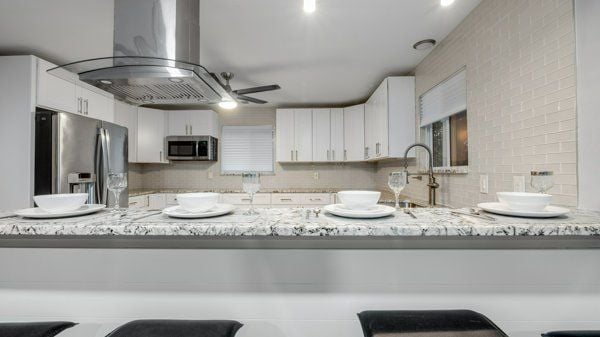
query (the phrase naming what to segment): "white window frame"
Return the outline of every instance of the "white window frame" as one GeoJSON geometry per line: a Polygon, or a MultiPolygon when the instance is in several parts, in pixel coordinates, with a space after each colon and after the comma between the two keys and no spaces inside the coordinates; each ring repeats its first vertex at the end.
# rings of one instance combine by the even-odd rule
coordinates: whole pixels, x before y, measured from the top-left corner
{"type": "Polygon", "coordinates": [[[221,162],[220,165],[221,175],[240,175],[247,172],[256,172],[262,175],[274,175],[275,165],[275,153],[274,134],[275,130],[273,125],[263,125],[241,126],[233,126],[223,126],[221,130],[221,135],[220,150],[221,154],[219,160],[221,162]],[[224,138],[225,128],[232,128],[243,130],[254,129],[258,129],[269,130],[271,134],[271,170],[228,170],[224,168],[225,162],[225,153],[223,152],[224,146],[224,142],[228,141],[224,138]]]}

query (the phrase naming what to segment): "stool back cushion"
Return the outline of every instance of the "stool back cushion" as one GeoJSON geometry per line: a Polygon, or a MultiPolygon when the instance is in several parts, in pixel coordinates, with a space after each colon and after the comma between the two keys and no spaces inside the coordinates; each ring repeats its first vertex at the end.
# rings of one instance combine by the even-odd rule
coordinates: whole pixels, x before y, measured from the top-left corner
{"type": "Polygon", "coordinates": [[[17,323],[0,323],[0,337],[52,337],[69,328],[77,324],[76,323],[70,322],[21,322],[17,323]]]}
{"type": "Polygon", "coordinates": [[[243,325],[237,321],[229,320],[135,320],[127,323],[113,330],[107,337],[233,337],[243,325]]]}
{"type": "Polygon", "coordinates": [[[485,316],[473,311],[467,310],[444,310],[408,311],[365,311],[358,314],[365,337],[507,337],[507,335],[485,316]]]}

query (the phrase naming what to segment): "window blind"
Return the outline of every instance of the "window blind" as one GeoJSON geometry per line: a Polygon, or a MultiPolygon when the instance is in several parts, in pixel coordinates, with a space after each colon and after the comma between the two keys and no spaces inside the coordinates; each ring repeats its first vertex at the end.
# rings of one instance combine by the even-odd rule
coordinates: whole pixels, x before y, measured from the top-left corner
{"type": "Polygon", "coordinates": [[[269,125],[261,126],[223,126],[221,137],[221,171],[224,173],[233,174],[247,172],[273,172],[274,159],[273,148],[273,126],[269,125]]]}
{"type": "Polygon", "coordinates": [[[456,113],[466,110],[467,106],[466,71],[467,70],[463,69],[431,89],[420,97],[420,127],[426,126],[432,123],[448,117],[456,113]]]}

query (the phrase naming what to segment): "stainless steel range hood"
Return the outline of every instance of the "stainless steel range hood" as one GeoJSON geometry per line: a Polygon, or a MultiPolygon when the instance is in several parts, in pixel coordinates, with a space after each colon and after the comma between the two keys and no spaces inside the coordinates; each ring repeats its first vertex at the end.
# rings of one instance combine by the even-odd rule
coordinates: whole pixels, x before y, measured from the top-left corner
{"type": "Polygon", "coordinates": [[[71,63],[49,70],[49,72],[64,78],[64,70],[77,74],[80,80],[113,94],[116,98],[131,104],[183,104],[216,103],[233,99],[208,70],[199,64],[199,0],[115,0],[114,35],[113,56],[87,60],[71,63]]]}

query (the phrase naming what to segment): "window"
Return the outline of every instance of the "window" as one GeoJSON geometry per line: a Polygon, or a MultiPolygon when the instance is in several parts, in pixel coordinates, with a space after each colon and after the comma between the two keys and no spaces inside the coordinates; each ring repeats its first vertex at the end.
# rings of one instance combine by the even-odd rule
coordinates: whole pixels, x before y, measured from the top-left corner
{"type": "Polygon", "coordinates": [[[468,164],[468,145],[466,83],[466,70],[462,69],[421,96],[419,100],[420,108],[421,141],[430,146],[433,152],[433,165],[437,172],[446,170],[459,172],[466,171],[468,164]],[[463,170],[453,170],[457,168],[463,168],[463,170]]]}
{"type": "Polygon", "coordinates": [[[221,170],[223,174],[239,174],[245,172],[273,173],[274,169],[273,140],[273,126],[268,125],[262,126],[223,126],[221,137],[221,170]]]}

